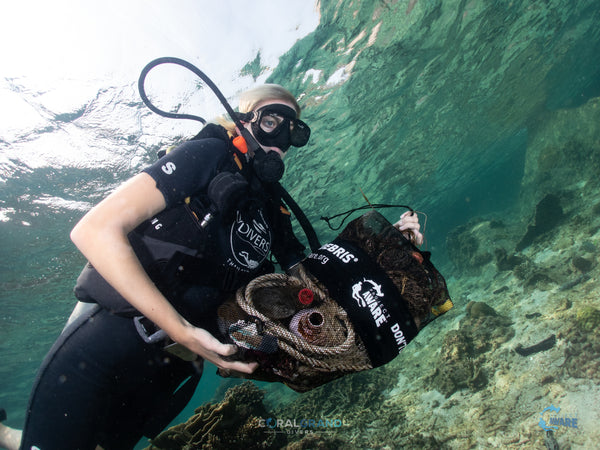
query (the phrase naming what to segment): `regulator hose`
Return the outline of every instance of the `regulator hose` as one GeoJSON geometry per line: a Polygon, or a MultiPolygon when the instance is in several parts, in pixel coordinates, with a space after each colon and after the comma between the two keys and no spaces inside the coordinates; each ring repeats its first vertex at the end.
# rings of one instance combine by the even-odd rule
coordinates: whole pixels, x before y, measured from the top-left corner
{"type": "Polygon", "coordinates": [[[152,111],[164,117],[179,119],[188,119],[198,121],[206,125],[206,120],[200,116],[187,114],[172,113],[164,111],[158,108],[151,102],[146,94],[144,85],[147,74],[154,68],[159,65],[168,63],[178,65],[186,68],[191,71],[196,75],[211,89],[223,106],[232,120],[238,128],[246,141],[250,155],[253,156],[260,148],[258,144],[250,134],[243,126],[238,116],[230,105],[225,97],[218,88],[206,74],[192,64],[182,59],[174,57],[161,57],[152,61],[145,66],[141,72],[138,81],[138,89],[143,102],[152,111]]]}

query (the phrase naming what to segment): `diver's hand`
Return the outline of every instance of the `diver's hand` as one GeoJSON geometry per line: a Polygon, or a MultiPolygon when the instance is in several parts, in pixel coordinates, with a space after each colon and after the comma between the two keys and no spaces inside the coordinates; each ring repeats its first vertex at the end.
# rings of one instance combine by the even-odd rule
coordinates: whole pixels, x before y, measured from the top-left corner
{"type": "Polygon", "coordinates": [[[397,229],[402,232],[404,236],[418,246],[422,244],[424,239],[423,235],[420,232],[420,226],[417,214],[412,211],[407,211],[401,216],[399,221],[394,224],[397,229]]]}
{"type": "Polygon", "coordinates": [[[231,356],[237,352],[236,345],[224,344],[219,341],[211,334],[206,330],[188,325],[186,329],[185,337],[177,342],[180,343],[196,354],[216,365],[219,369],[227,369],[248,374],[253,372],[258,366],[256,362],[248,363],[237,361],[231,361],[223,359],[224,356],[231,356]]]}

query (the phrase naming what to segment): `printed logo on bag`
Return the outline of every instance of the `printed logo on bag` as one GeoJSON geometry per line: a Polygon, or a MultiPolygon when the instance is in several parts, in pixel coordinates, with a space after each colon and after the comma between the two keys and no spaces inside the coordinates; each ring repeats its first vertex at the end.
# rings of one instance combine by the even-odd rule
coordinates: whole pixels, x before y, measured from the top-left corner
{"type": "Polygon", "coordinates": [[[375,323],[378,327],[387,322],[389,315],[382,302],[384,295],[381,285],[369,279],[363,278],[363,280],[356,283],[352,286],[352,298],[357,302],[358,306],[364,308],[368,307],[375,323]]]}
{"type": "Polygon", "coordinates": [[[408,343],[407,342],[406,337],[403,332],[398,323],[396,323],[390,327],[390,330],[393,334],[395,341],[397,345],[398,353],[399,353],[406,347],[408,343]]]}
{"type": "Polygon", "coordinates": [[[261,211],[255,217],[249,218],[242,217],[242,214],[238,211],[230,233],[230,244],[233,257],[236,263],[243,268],[251,270],[256,269],[265,259],[270,251],[271,243],[271,233],[263,216],[261,211]]]}
{"type": "Polygon", "coordinates": [[[329,243],[321,247],[322,250],[325,250],[331,253],[336,257],[343,263],[356,262],[359,260],[356,256],[337,244],[329,243]]]}

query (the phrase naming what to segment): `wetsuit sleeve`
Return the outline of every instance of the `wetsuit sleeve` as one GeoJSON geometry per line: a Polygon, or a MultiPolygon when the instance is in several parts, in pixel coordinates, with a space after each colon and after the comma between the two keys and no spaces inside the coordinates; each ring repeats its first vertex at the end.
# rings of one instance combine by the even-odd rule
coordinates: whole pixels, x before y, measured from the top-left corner
{"type": "Polygon", "coordinates": [[[281,207],[276,214],[276,219],[275,230],[272,248],[272,252],[281,268],[286,270],[301,261],[305,256],[305,247],[296,237],[293,231],[289,212],[285,208],[281,207]]]}
{"type": "Polygon", "coordinates": [[[161,158],[152,165],[144,170],[155,180],[157,187],[164,197],[168,207],[181,202],[187,197],[199,191],[207,188],[208,184],[221,168],[228,156],[227,143],[222,140],[214,138],[185,142],[161,158]]]}

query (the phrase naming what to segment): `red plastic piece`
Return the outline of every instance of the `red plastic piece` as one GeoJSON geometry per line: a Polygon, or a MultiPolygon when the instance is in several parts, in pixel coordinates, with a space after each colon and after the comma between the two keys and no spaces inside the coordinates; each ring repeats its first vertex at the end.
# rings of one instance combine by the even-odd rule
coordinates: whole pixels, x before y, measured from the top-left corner
{"type": "Polygon", "coordinates": [[[298,296],[298,300],[304,305],[309,305],[313,302],[314,298],[314,294],[311,289],[306,288],[304,288],[299,291],[298,296]]]}

